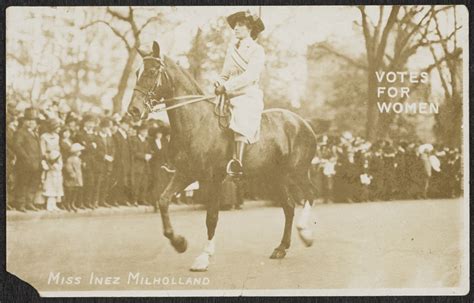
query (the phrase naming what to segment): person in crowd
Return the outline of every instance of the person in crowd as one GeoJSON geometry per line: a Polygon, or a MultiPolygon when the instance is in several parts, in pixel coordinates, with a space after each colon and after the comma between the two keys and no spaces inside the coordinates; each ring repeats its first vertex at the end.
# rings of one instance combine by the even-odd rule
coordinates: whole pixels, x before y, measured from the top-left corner
{"type": "Polygon", "coordinates": [[[165,169],[166,161],[167,161],[166,154],[168,143],[167,139],[163,135],[164,126],[155,126],[149,129],[149,142],[151,149],[151,153],[152,157],[150,160],[151,180],[150,184],[149,197],[150,202],[152,202],[156,209],[157,206],[156,203],[158,201],[159,197],[164,190],[169,181],[171,176],[168,170],[165,169]]]}
{"type": "Polygon", "coordinates": [[[131,139],[132,173],[133,201],[134,205],[143,204],[148,204],[146,200],[147,198],[147,190],[149,189],[150,175],[150,167],[149,162],[152,157],[152,152],[148,138],[148,126],[144,123],[138,127],[136,136],[131,139]]]}
{"type": "Polygon", "coordinates": [[[37,125],[38,113],[36,109],[32,108],[27,108],[24,113],[22,127],[15,133],[14,144],[14,151],[16,158],[14,169],[15,175],[15,185],[16,207],[19,211],[24,212],[28,210],[38,211],[34,204],[35,195],[41,184],[41,153],[40,140],[37,131],[37,125]]]}
{"type": "Polygon", "coordinates": [[[59,133],[60,137],[60,149],[63,159],[67,159],[69,155],[69,153],[73,143],[70,129],[66,127],[63,127],[59,133]]]}
{"type": "Polygon", "coordinates": [[[71,137],[71,138],[75,138],[80,128],[80,123],[79,125],[80,120],[78,115],[75,113],[71,111],[66,115],[65,122],[65,128],[66,128],[70,131],[71,137]]]}
{"type": "Polygon", "coordinates": [[[49,211],[60,211],[60,208],[57,207],[57,203],[61,202],[61,198],[64,196],[62,171],[63,167],[63,163],[60,151],[58,150],[52,150],[48,152],[42,161],[42,167],[43,171],[42,176],[42,181],[43,195],[46,199],[46,209],[49,211]]]}
{"type": "Polygon", "coordinates": [[[324,203],[328,203],[334,201],[333,192],[334,180],[334,176],[336,173],[335,169],[336,161],[336,154],[335,149],[328,145],[327,136],[320,144],[320,162],[319,171],[321,175],[321,195],[324,203]]]}
{"type": "Polygon", "coordinates": [[[66,195],[65,196],[65,202],[64,206],[67,211],[72,211],[76,212],[79,207],[78,203],[81,198],[81,190],[83,186],[82,165],[82,161],[80,157],[81,153],[84,149],[84,147],[78,143],[74,143],[71,147],[66,160],[64,170],[64,186],[66,195]]]}
{"type": "Polygon", "coordinates": [[[53,151],[60,151],[60,138],[59,134],[60,130],[60,121],[54,118],[51,118],[46,121],[45,126],[45,133],[41,134],[40,141],[41,150],[43,158],[47,158],[48,154],[53,151]]]}
{"type": "Polygon", "coordinates": [[[429,182],[432,175],[432,166],[429,159],[431,154],[433,150],[433,146],[430,144],[424,144],[419,146],[418,150],[419,156],[421,160],[423,169],[422,172],[425,173],[421,176],[422,190],[422,198],[425,199],[428,197],[429,182]]]}
{"type": "Polygon", "coordinates": [[[409,167],[407,165],[407,155],[406,155],[408,143],[405,141],[401,141],[398,145],[396,152],[395,159],[395,177],[396,181],[395,198],[398,199],[404,199],[408,198],[407,194],[408,182],[407,184],[408,179],[407,179],[409,167]]]}
{"type": "Polygon", "coordinates": [[[382,147],[383,149],[383,141],[377,141],[373,146],[370,159],[369,168],[369,174],[372,178],[370,185],[370,200],[375,201],[381,200],[383,198],[384,186],[384,165],[382,147]]]}
{"type": "Polygon", "coordinates": [[[82,124],[82,128],[78,133],[74,141],[81,144],[84,148],[81,157],[83,165],[83,188],[81,201],[78,205],[78,208],[84,208],[95,209],[95,196],[97,184],[97,179],[95,169],[97,160],[97,139],[95,130],[97,121],[96,117],[90,113],[83,116],[82,124]]]}
{"type": "Polygon", "coordinates": [[[100,121],[99,128],[96,138],[96,163],[95,168],[97,184],[95,196],[95,207],[101,206],[104,207],[116,206],[115,202],[111,202],[109,194],[112,186],[111,181],[113,165],[115,158],[115,149],[114,142],[112,138],[112,129],[113,123],[111,119],[106,117],[100,121]]]}
{"type": "Polygon", "coordinates": [[[396,190],[395,185],[395,181],[396,163],[395,161],[396,153],[395,149],[390,141],[385,141],[382,149],[383,169],[383,183],[382,200],[386,201],[394,199],[396,190]]]}
{"type": "Polygon", "coordinates": [[[117,130],[113,135],[113,139],[115,147],[115,160],[113,163],[113,172],[115,184],[111,191],[113,200],[120,205],[125,206],[130,206],[131,196],[131,168],[132,164],[129,135],[129,131],[131,127],[131,120],[128,116],[124,116],[117,122],[118,124],[117,130]]]}
{"type": "Polygon", "coordinates": [[[16,116],[7,114],[6,117],[6,178],[7,186],[6,209],[10,210],[14,209],[14,190],[15,186],[14,173],[14,168],[16,159],[14,143],[15,134],[17,130],[18,124],[18,120],[16,116]]]}
{"type": "Polygon", "coordinates": [[[60,138],[59,134],[60,130],[60,121],[56,118],[49,118],[45,123],[45,131],[40,138],[40,143],[43,161],[43,196],[52,198],[47,200],[47,209],[52,210],[58,210],[57,204],[61,202],[61,198],[63,194],[62,184],[57,183],[60,179],[62,183],[62,177],[57,176],[56,170],[59,166],[62,170],[63,165],[60,150],[60,138]],[[54,151],[55,156],[59,152],[60,159],[51,160],[51,155],[54,151]],[[45,183],[46,178],[44,176],[48,176],[47,183],[45,183]],[[49,163],[53,160],[53,164],[49,163]]]}

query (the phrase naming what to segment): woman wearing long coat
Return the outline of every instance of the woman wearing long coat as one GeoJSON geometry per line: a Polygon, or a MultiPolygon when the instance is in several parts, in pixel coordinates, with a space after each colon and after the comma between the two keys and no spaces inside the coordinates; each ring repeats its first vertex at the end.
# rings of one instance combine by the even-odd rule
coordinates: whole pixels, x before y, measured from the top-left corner
{"type": "Polygon", "coordinates": [[[40,140],[40,144],[42,156],[42,164],[43,172],[42,177],[43,191],[43,195],[46,199],[47,204],[46,206],[48,210],[59,210],[57,203],[61,201],[61,197],[64,196],[62,171],[63,163],[60,151],[60,139],[59,135],[60,125],[59,121],[53,118],[47,121],[46,132],[41,135],[40,140]]]}
{"type": "Polygon", "coordinates": [[[220,79],[215,84],[215,91],[216,95],[221,95],[225,94],[230,98],[231,112],[231,118],[229,127],[234,131],[235,150],[233,159],[229,163],[227,167],[227,172],[231,175],[241,175],[243,172],[242,161],[245,144],[251,144],[257,142],[259,138],[261,115],[264,107],[263,102],[263,93],[259,86],[259,78],[264,68],[265,56],[264,50],[255,40],[260,32],[264,30],[264,24],[260,18],[247,12],[241,11],[228,16],[227,20],[230,26],[234,31],[236,39],[232,42],[227,51],[220,79]]]}

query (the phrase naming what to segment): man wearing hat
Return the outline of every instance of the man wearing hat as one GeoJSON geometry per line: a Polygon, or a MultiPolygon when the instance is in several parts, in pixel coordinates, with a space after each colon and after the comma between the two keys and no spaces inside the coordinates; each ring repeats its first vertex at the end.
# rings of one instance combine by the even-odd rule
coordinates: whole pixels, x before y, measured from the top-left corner
{"type": "Polygon", "coordinates": [[[141,204],[145,204],[148,197],[148,193],[150,178],[150,167],[149,162],[152,157],[152,153],[148,138],[148,127],[144,122],[138,127],[137,136],[132,137],[130,144],[131,148],[132,166],[131,170],[132,176],[132,190],[134,202],[135,205],[141,204]]]}
{"type": "Polygon", "coordinates": [[[72,111],[68,113],[65,120],[65,127],[70,130],[71,138],[74,138],[76,135],[79,129],[79,117],[72,111]]]}
{"type": "Polygon", "coordinates": [[[41,156],[40,139],[37,133],[37,126],[38,112],[32,108],[27,108],[24,113],[23,126],[15,133],[16,137],[14,141],[14,151],[17,158],[15,164],[16,188],[15,190],[16,194],[17,210],[24,212],[27,210],[38,210],[34,205],[34,197],[40,186],[41,182],[41,156]]]}
{"type": "Polygon", "coordinates": [[[83,116],[82,124],[82,128],[78,133],[74,141],[81,144],[84,148],[81,157],[83,165],[83,186],[82,199],[79,199],[78,208],[84,209],[84,207],[92,209],[95,207],[95,195],[97,183],[95,171],[94,167],[96,166],[97,143],[96,140],[97,138],[95,134],[96,120],[95,115],[87,114],[83,116]]]}
{"type": "Polygon", "coordinates": [[[14,175],[14,167],[16,159],[14,143],[15,134],[17,130],[18,125],[18,121],[16,116],[11,113],[7,111],[6,118],[6,163],[7,185],[7,210],[10,210],[14,208],[14,203],[12,203],[14,199],[14,182],[15,184],[14,175]]]}
{"type": "Polygon", "coordinates": [[[96,164],[97,184],[95,202],[96,200],[96,206],[110,207],[109,200],[110,189],[112,185],[111,182],[113,163],[115,160],[115,146],[112,137],[111,130],[113,123],[111,119],[106,117],[100,121],[96,142],[97,143],[96,164]]]}
{"type": "Polygon", "coordinates": [[[215,84],[215,91],[216,95],[225,95],[230,98],[231,112],[231,118],[229,127],[234,131],[235,148],[233,158],[227,165],[227,173],[232,176],[240,176],[243,172],[242,162],[245,144],[251,144],[258,141],[260,128],[261,114],[264,108],[263,101],[263,93],[259,86],[259,78],[264,68],[265,58],[265,54],[263,48],[255,40],[260,32],[264,30],[264,25],[261,19],[257,16],[252,14],[248,11],[241,11],[228,16],[227,20],[235,35],[235,39],[228,48],[220,78],[215,84]]]}
{"type": "Polygon", "coordinates": [[[128,135],[131,123],[131,120],[129,116],[125,116],[118,121],[118,126],[117,130],[113,135],[113,139],[115,147],[115,158],[113,172],[115,184],[112,191],[113,199],[116,202],[121,205],[127,205],[131,200],[131,156],[129,135],[128,135]]]}

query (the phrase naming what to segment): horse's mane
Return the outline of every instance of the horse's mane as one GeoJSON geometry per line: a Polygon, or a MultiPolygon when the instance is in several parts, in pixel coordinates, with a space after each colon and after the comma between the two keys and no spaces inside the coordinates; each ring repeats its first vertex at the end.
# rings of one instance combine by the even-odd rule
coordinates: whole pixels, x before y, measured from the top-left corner
{"type": "Polygon", "coordinates": [[[203,90],[197,82],[187,70],[175,63],[172,59],[167,56],[164,56],[164,60],[167,67],[172,69],[176,71],[173,75],[175,79],[174,80],[179,82],[180,83],[188,90],[192,91],[193,94],[200,94],[204,95],[204,91],[203,90]]]}

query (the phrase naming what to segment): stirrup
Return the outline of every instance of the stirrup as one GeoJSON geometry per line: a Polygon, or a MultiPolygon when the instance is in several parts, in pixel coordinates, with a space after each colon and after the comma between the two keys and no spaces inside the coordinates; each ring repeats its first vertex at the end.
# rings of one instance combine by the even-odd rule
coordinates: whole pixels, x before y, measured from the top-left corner
{"type": "Polygon", "coordinates": [[[243,166],[240,160],[235,158],[232,158],[228,163],[226,168],[226,172],[229,176],[234,177],[242,176],[243,174],[243,166]],[[234,163],[238,163],[236,164],[238,165],[240,170],[238,171],[233,171],[231,168],[234,163]]]}

